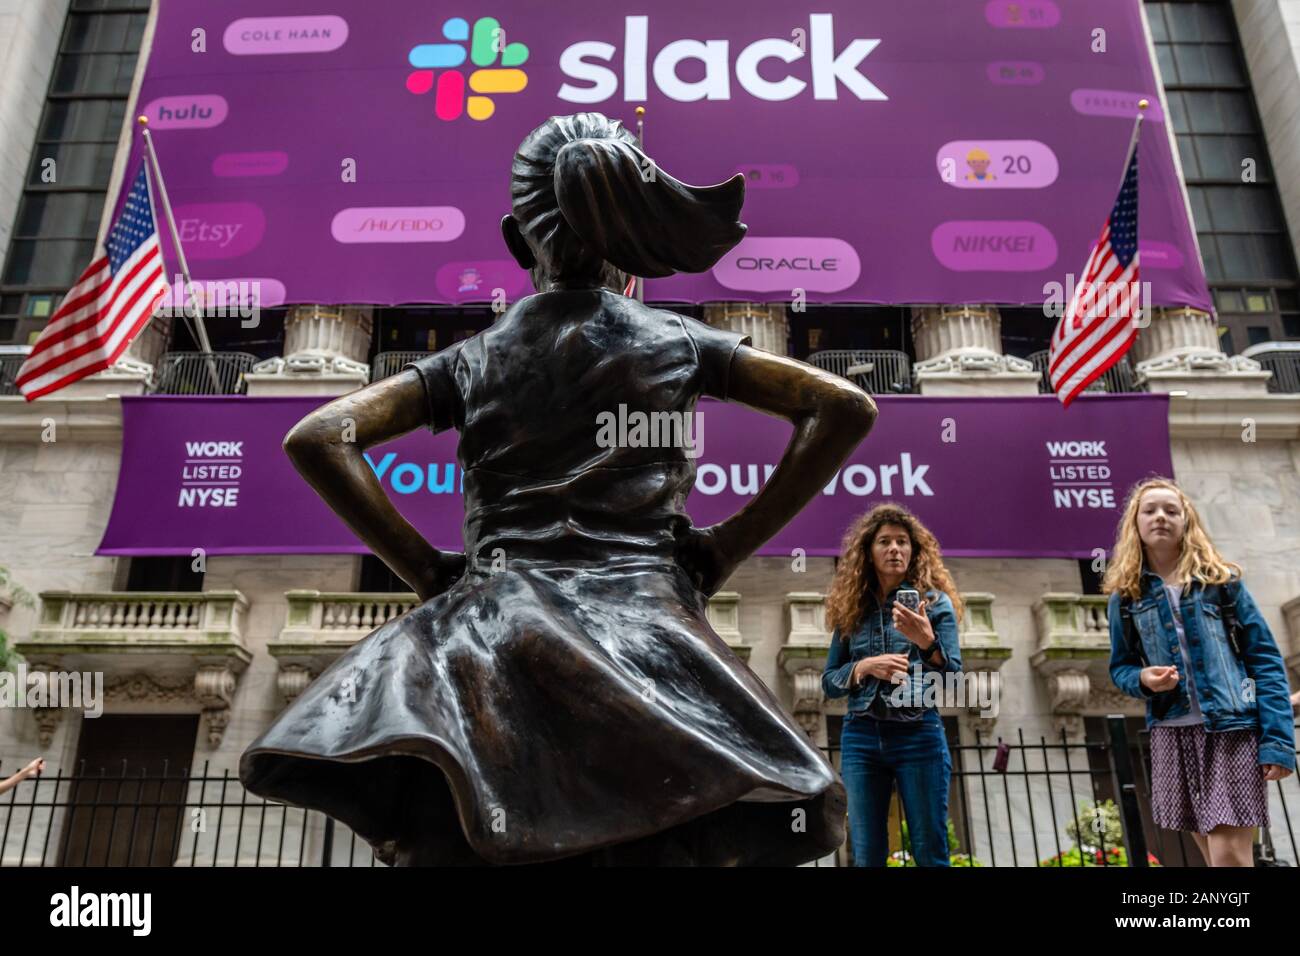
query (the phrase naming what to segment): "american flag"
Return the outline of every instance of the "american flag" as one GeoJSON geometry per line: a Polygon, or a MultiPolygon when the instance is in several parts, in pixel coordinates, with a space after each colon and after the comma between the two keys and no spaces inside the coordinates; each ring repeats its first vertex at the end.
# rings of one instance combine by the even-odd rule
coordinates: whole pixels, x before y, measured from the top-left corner
{"type": "Polygon", "coordinates": [[[1071,300],[1052,337],[1049,352],[1049,381],[1064,407],[1122,357],[1136,338],[1141,304],[1138,241],[1138,150],[1135,136],[1118,197],[1098,241],[1092,251],[1071,300]]]}
{"type": "Polygon", "coordinates": [[[29,402],[112,365],[150,318],[168,286],[150,198],[146,167],[142,164],[121,214],[106,238],[106,253],[92,262],[66,296],[35,343],[15,382],[29,402]]]}

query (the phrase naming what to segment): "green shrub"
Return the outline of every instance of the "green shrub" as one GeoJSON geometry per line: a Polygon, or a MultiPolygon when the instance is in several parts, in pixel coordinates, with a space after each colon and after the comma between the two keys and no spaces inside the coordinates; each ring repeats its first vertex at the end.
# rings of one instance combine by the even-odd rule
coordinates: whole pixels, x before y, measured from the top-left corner
{"type": "MultiPolygon", "coordinates": [[[[24,589],[12,583],[10,573],[7,568],[0,566],[0,595],[7,594],[12,603],[19,606],[32,606],[34,602],[30,594],[24,589]]],[[[9,646],[9,635],[4,629],[0,627],[0,671],[8,671],[21,659],[9,646]]]]}

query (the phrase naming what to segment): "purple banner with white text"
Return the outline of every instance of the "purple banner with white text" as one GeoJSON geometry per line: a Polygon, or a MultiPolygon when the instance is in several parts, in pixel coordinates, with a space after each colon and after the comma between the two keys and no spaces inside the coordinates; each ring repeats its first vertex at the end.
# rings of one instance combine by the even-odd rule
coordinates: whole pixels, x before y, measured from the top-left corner
{"type": "MultiPolygon", "coordinates": [[[[677,179],[702,186],[745,175],[747,237],[706,273],[649,280],[650,300],[1026,304],[1067,300],[1115,201],[1139,99],[1149,99],[1140,152],[1140,264],[1153,306],[1211,306],[1174,161],[1139,0],[826,0],[816,3],[660,0],[650,5],[601,2],[362,0],[160,0],[143,86],[132,112],[148,116],[193,277],[231,296],[258,295],[262,303],[462,303],[517,299],[533,289],[504,246],[498,223],[510,209],[511,158],[524,136],[551,116],[596,110],[634,127],[636,107],[645,106],[645,150],[655,164],[677,179]]],[[[167,237],[169,276],[177,272],[167,237]]]]}
{"type": "MultiPolygon", "coordinates": [[[[1065,411],[1054,397],[997,398],[879,397],[880,417],[872,432],[817,496],[759,554],[788,556],[798,548],[813,556],[837,555],[844,532],[855,517],[882,500],[901,502],[928,524],[949,556],[1002,557],[1088,557],[1111,546],[1124,496],[1132,484],[1149,475],[1172,476],[1167,397],[1158,395],[1085,395],[1065,411]]],[[[296,472],[280,447],[284,434],[322,401],[318,398],[160,397],[123,397],[123,451],[115,502],[98,555],[190,555],[197,547],[209,554],[368,553],[296,472]]],[[[698,448],[696,484],[686,507],[696,525],[711,525],[731,515],[753,497],[780,460],[793,430],[788,423],[742,407],[706,400],[700,403],[691,446],[698,448]]],[[[463,550],[461,478],[456,431],[433,435],[421,430],[368,451],[368,461],[385,490],[415,527],[440,549],[463,550]]],[[[636,427],[621,431],[635,441],[636,427]]]]}

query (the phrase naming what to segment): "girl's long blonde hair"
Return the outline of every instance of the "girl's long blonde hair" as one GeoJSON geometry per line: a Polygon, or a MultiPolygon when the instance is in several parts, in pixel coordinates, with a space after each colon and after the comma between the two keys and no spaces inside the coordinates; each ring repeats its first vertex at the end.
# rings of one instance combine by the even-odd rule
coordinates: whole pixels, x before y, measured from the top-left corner
{"type": "Polygon", "coordinates": [[[879,582],[870,554],[872,543],[880,528],[888,524],[901,526],[908,532],[912,545],[912,554],[905,578],[924,594],[929,591],[941,591],[950,597],[959,622],[963,614],[963,603],[952,577],[943,564],[940,547],[934,535],[907,509],[892,503],[882,503],[862,516],[850,527],[843,540],[841,556],[826,601],[826,622],[828,627],[839,630],[842,638],[847,640],[860,623],[865,613],[869,593],[874,594],[879,582]]]}
{"type": "Polygon", "coordinates": [[[1145,560],[1144,548],[1139,535],[1137,520],[1142,495],[1149,490],[1164,489],[1173,491],[1179,498],[1185,519],[1181,556],[1175,571],[1176,580],[1185,583],[1197,581],[1204,585],[1222,584],[1241,576],[1242,569],[1234,563],[1225,560],[1213,545],[1191,500],[1173,480],[1157,477],[1140,482],[1131,490],[1126,501],[1111,559],[1102,584],[1103,591],[1108,594],[1118,592],[1124,597],[1134,600],[1141,595],[1141,575],[1145,560]]]}

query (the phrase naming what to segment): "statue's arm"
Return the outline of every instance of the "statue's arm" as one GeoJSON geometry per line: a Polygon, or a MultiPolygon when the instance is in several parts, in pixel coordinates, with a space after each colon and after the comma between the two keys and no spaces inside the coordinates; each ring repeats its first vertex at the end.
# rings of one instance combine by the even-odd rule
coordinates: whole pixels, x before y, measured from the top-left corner
{"type": "Polygon", "coordinates": [[[825,485],[874,424],[878,411],[871,397],[847,379],[794,360],[741,344],[732,355],[726,396],[719,396],[791,422],[795,430],[780,463],[755,497],[731,517],[703,531],[709,540],[695,546],[713,558],[687,556],[686,563],[695,563],[702,589],[711,595],[734,568],[783,528],[825,485]]]}
{"type": "Polygon", "coordinates": [[[284,439],[283,447],[297,470],[360,539],[426,601],[447,588],[464,570],[464,555],[441,552],[431,546],[392,504],[363,455],[367,449],[424,426],[429,412],[424,385],[416,372],[409,369],[339,398],[313,411],[294,426],[284,439]]]}

